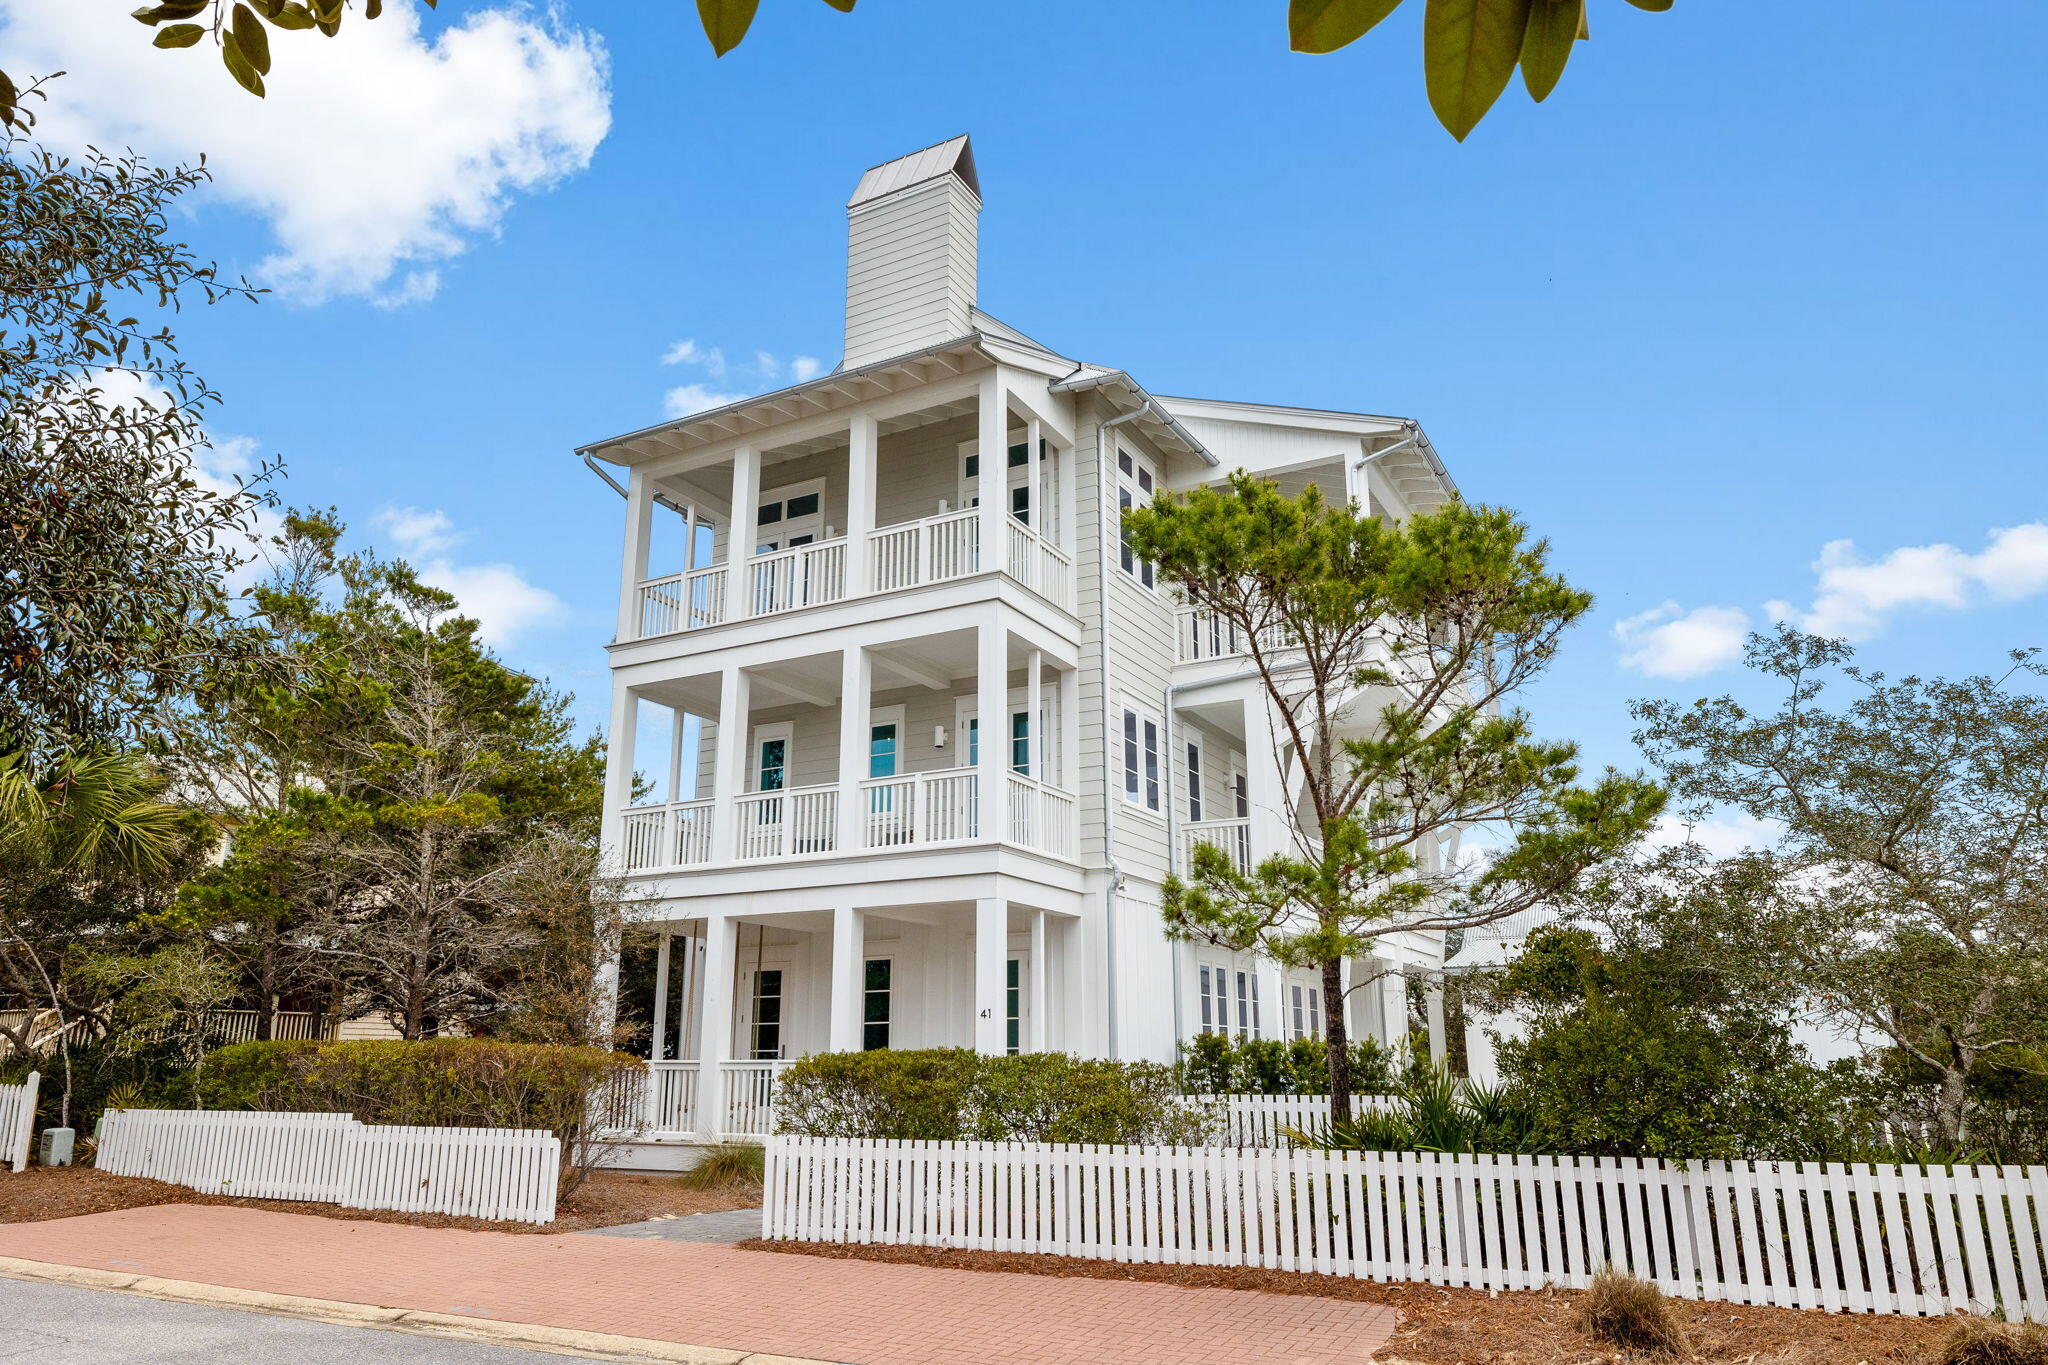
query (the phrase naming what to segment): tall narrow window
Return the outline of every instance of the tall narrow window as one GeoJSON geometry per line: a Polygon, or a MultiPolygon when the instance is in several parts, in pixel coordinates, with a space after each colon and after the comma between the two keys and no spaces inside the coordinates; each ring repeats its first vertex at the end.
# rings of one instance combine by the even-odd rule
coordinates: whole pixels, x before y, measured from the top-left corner
{"type": "Polygon", "coordinates": [[[757,791],[781,791],[785,785],[788,739],[783,737],[762,739],[760,747],[757,791]]]}
{"type": "MultiPolygon", "coordinates": [[[[1151,502],[1156,487],[1153,472],[1127,450],[1120,449],[1117,458],[1117,500],[1120,513],[1151,502]]],[[[1123,571],[1135,578],[1148,589],[1155,586],[1155,573],[1153,563],[1136,557],[1126,533],[1120,529],[1120,564],[1123,571]]]]}
{"type": "Polygon", "coordinates": [[[752,1002],[752,1056],[757,1059],[779,1059],[782,1054],[782,1014],[783,992],[782,973],[780,969],[763,969],[755,972],[752,1002]]]}
{"type": "Polygon", "coordinates": [[[1126,802],[1157,813],[1161,808],[1161,776],[1160,763],[1161,723],[1156,715],[1126,702],[1123,713],[1123,754],[1124,798],[1126,802]]]}
{"type": "Polygon", "coordinates": [[[862,1044],[864,1051],[885,1049],[891,1046],[892,985],[892,960],[884,958],[865,960],[863,974],[863,1023],[862,1044]]]}
{"type": "Polygon", "coordinates": [[[1237,1022],[1237,1035],[1240,1039],[1251,1036],[1251,1030],[1254,1026],[1250,1012],[1251,1004],[1251,996],[1247,989],[1247,974],[1242,971],[1236,972],[1237,1022]]]}
{"type": "Polygon", "coordinates": [[[1322,1016],[1319,990],[1311,986],[1307,992],[1307,999],[1310,1036],[1320,1038],[1324,1036],[1324,1026],[1322,1016]]]}
{"type": "Polygon", "coordinates": [[[1251,1037],[1264,1037],[1265,1033],[1261,1017],[1258,977],[1256,973],[1250,976],[1251,1037]]]}
{"type": "Polygon", "coordinates": [[[1006,962],[1005,1006],[1006,1012],[1006,1050],[1008,1054],[1015,1055],[1021,1052],[1021,960],[1016,958],[1008,958],[1006,962]]]}
{"type": "Polygon", "coordinates": [[[1200,1032],[1206,1034],[1215,1030],[1215,1015],[1212,998],[1212,971],[1210,966],[1204,964],[1199,967],[1200,1032]]]}
{"type": "Polygon", "coordinates": [[[1295,984],[1290,986],[1291,1006],[1291,1038],[1301,1038],[1309,1036],[1307,1028],[1305,992],[1301,985],[1295,984]]]}
{"type": "Polygon", "coordinates": [[[1191,739],[1185,746],[1185,789],[1187,796],[1187,817],[1190,822],[1200,822],[1204,819],[1202,751],[1199,742],[1191,739]]]}
{"type": "Polygon", "coordinates": [[[1019,773],[1032,776],[1030,725],[1029,711],[1014,712],[1011,721],[1011,748],[1012,768],[1019,773]]]}

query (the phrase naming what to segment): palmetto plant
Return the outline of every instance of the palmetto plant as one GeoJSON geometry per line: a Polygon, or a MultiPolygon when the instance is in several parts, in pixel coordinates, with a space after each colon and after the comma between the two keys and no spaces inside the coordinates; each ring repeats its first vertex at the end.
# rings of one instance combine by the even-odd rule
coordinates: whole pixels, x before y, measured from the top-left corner
{"type": "Polygon", "coordinates": [[[1452,1074],[1446,1067],[1424,1063],[1411,1068],[1398,1084],[1393,1107],[1364,1112],[1348,1122],[1282,1131],[1297,1145],[1325,1151],[1408,1151],[1448,1153],[1532,1153],[1548,1150],[1536,1135],[1533,1118],[1501,1088],[1476,1086],[1452,1074]]]}
{"type": "Polygon", "coordinates": [[[168,866],[187,837],[189,812],[161,799],[165,783],[156,768],[140,754],[89,752],[67,756],[39,773],[23,753],[0,754],[0,857],[17,870],[46,872],[83,878],[150,873],[168,866]]]}

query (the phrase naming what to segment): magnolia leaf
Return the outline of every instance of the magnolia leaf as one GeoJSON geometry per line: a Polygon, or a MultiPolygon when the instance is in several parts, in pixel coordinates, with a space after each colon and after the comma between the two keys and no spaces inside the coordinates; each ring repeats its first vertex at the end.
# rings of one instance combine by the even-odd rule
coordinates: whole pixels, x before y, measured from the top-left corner
{"type": "Polygon", "coordinates": [[[19,97],[18,89],[4,71],[0,71],[0,127],[14,126],[16,120],[19,97]]]}
{"type": "Polygon", "coordinates": [[[333,37],[338,35],[340,24],[339,20],[329,20],[321,19],[316,21],[316,28],[325,36],[333,37]]]}
{"type": "Polygon", "coordinates": [[[153,40],[153,46],[166,49],[190,47],[198,42],[205,36],[206,30],[202,25],[187,23],[169,25],[159,30],[153,40]]]}
{"type": "Polygon", "coordinates": [[[365,9],[365,18],[370,21],[381,17],[382,9],[382,0],[366,0],[365,9]]]}
{"type": "Polygon", "coordinates": [[[302,30],[314,27],[316,21],[310,10],[302,3],[284,3],[271,21],[277,27],[287,30],[302,30]]]}
{"type": "Polygon", "coordinates": [[[263,80],[241,48],[234,32],[232,28],[222,31],[221,46],[224,63],[236,82],[251,93],[261,98],[264,94],[263,80]]]}
{"type": "Polygon", "coordinates": [[[723,56],[743,39],[753,21],[759,0],[696,0],[703,29],[717,56],[723,56]]]}
{"type": "Polygon", "coordinates": [[[1531,0],[1527,27],[1520,56],[1520,64],[1525,84],[1534,101],[1541,102],[1554,90],[1566,67],[1578,38],[1584,18],[1584,0],[1531,0]]]}
{"type": "Polygon", "coordinates": [[[1675,0],[1628,0],[1629,3],[1642,10],[1654,12],[1666,12],[1673,8],[1675,0]]]}
{"type": "Polygon", "coordinates": [[[283,8],[284,0],[249,0],[250,6],[267,19],[274,19],[278,12],[283,8]]]}
{"type": "Polygon", "coordinates": [[[245,3],[238,2],[232,11],[231,28],[238,45],[258,75],[267,75],[272,67],[267,33],[257,14],[245,3]]]}
{"type": "Polygon", "coordinates": [[[842,13],[851,13],[855,6],[855,0],[824,0],[827,4],[842,13]]]}
{"type": "Polygon", "coordinates": [[[339,24],[343,15],[343,0],[310,0],[310,7],[319,22],[339,24]]]}
{"type": "Polygon", "coordinates": [[[1424,23],[1424,59],[1428,98],[1442,125],[1462,142],[1495,102],[1516,69],[1528,21],[1529,0],[1428,0],[1424,23]]]}
{"type": "Polygon", "coordinates": [[[154,25],[168,21],[192,19],[207,9],[211,0],[162,0],[158,4],[145,6],[132,12],[132,17],[147,25],[154,25]]]}
{"type": "Polygon", "coordinates": [[[1328,53],[1351,43],[1375,26],[1399,6],[1402,0],[1290,0],[1288,19],[1291,49],[1307,53],[1328,53]]]}

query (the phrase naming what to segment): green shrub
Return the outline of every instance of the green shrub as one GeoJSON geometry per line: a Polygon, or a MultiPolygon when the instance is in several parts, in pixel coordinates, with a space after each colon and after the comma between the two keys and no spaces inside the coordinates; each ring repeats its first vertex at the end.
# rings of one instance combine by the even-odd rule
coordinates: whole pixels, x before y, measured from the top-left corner
{"type": "Polygon", "coordinates": [[[1662,1292],[1654,1285],[1609,1267],[1597,1273],[1579,1310],[1577,1324],[1585,1333],[1614,1346],[1663,1354],[1684,1354],[1687,1348],[1685,1337],[1669,1304],[1662,1292]]]}
{"type": "MultiPolygon", "coordinates": [[[[1322,1094],[1328,1092],[1328,1066],[1324,1042],[1308,1037],[1285,1043],[1271,1039],[1231,1039],[1219,1034],[1207,1033],[1182,1046],[1180,1068],[1184,1089],[1194,1094],[1322,1094]]],[[[1360,1094],[1384,1093],[1393,1089],[1397,1053],[1374,1039],[1353,1040],[1349,1047],[1353,1090],[1360,1094]]]]}
{"type": "Polygon", "coordinates": [[[1532,1113],[1502,1088],[1477,1087],[1452,1075],[1447,1067],[1422,1064],[1410,1068],[1394,1089],[1395,1107],[1356,1111],[1350,1124],[1312,1125],[1289,1135],[1298,1144],[1324,1150],[1377,1151],[1419,1151],[1453,1153],[1536,1153],[1556,1150],[1545,1145],[1532,1113]]]}
{"type": "Polygon", "coordinates": [[[887,1140],[956,1140],[1159,1145],[1196,1145],[1216,1131],[1217,1115],[1182,1098],[1175,1069],[1161,1065],[1075,1058],[1064,1054],[984,1056],[962,1048],[820,1054],[795,1063],[777,1083],[776,1112],[781,1131],[792,1135],[887,1140]]]}
{"type": "Polygon", "coordinates": [[[206,1108],[349,1113],[367,1124],[543,1129],[562,1140],[564,1193],[589,1171],[592,1096],[617,1067],[638,1065],[632,1058],[591,1047],[513,1043],[464,1038],[417,1041],[254,1041],[220,1048],[201,1061],[198,1100],[206,1108]]]}
{"type": "Polygon", "coordinates": [[[2048,1365],[2048,1329],[2037,1325],[1998,1324],[1972,1319],[1961,1324],[1942,1344],[1929,1365],[2048,1365]]]}

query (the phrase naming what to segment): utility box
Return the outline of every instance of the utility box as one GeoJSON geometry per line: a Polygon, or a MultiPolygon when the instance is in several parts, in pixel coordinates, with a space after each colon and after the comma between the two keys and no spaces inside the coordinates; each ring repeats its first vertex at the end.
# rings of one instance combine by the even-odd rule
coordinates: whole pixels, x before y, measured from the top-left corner
{"type": "Polygon", "coordinates": [[[42,1132],[39,1162],[45,1167],[68,1166],[72,1164],[75,1134],[73,1129],[66,1127],[51,1127],[42,1132]]]}

